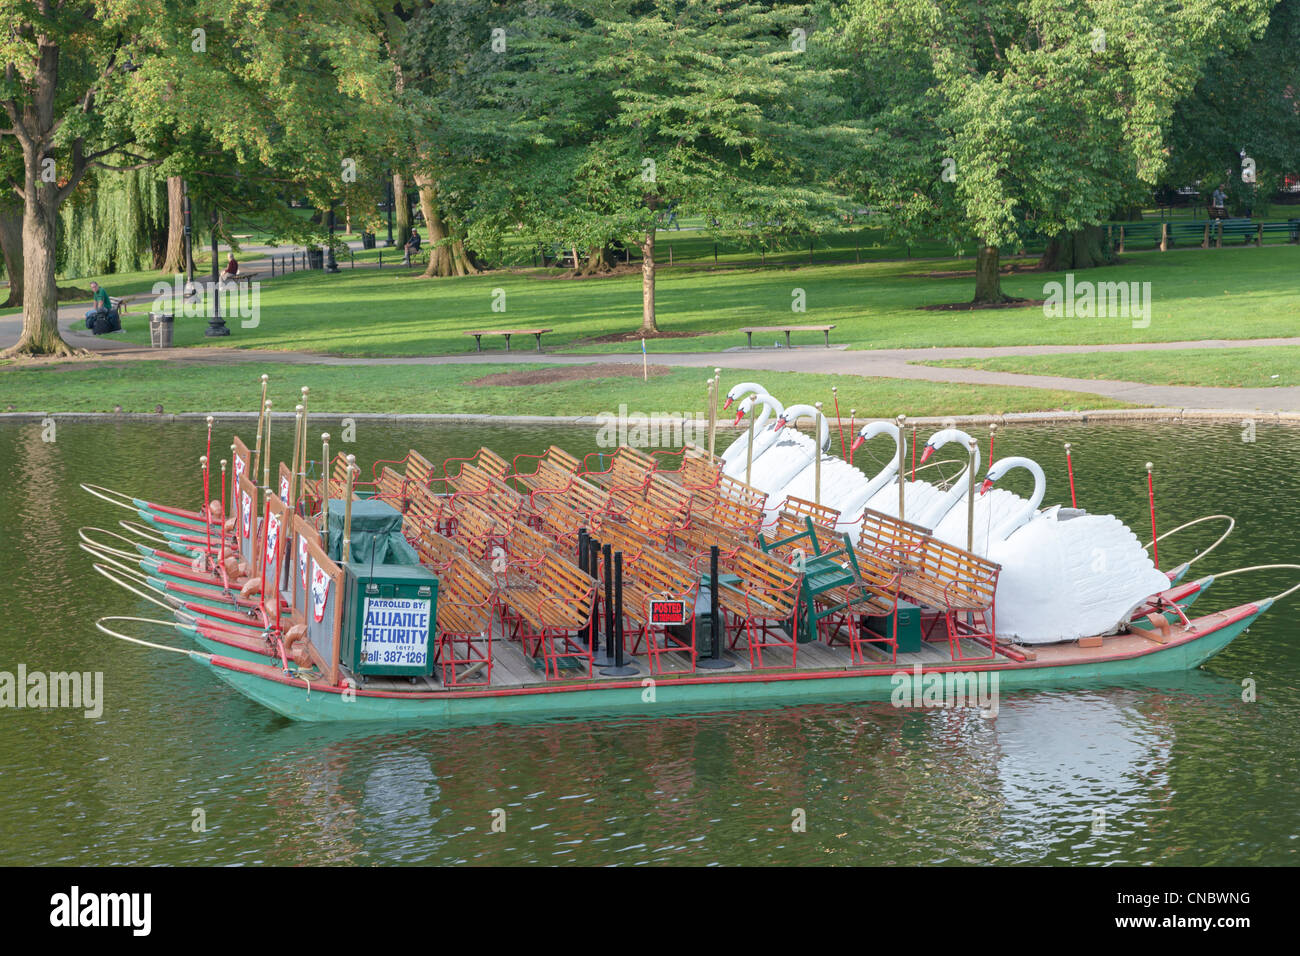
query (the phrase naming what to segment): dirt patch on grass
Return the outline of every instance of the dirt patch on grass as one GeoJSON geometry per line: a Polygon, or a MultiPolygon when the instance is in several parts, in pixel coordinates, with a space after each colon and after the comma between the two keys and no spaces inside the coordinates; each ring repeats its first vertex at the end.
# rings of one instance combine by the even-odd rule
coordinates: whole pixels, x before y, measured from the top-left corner
{"type": "Polygon", "coordinates": [[[918,309],[928,311],[967,311],[988,309],[1023,308],[1043,305],[1046,300],[1038,299],[1014,299],[1010,301],[994,303],[975,303],[971,302],[927,305],[917,307],[918,309]]]}
{"type": "MultiPolygon", "coordinates": [[[[496,386],[513,387],[555,383],[560,382],[622,377],[642,377],[643,370],[640,364],[621,363],[613,364],[569,365],[527,371],[494,373],[468,382],[471,386],[496,386]]],[[[667,366],[648,365],[648,375],[654,377],[670,374],[671,368],[667,366]]]]}
{"type": "Polygon", "coordinates": [[[593,344],[638,342],[643,338],[648,340],[676,338],[686,338],[706,335],[711,333],[706,331],[661,330],[654,333],[645,333],[639,330],[627,332],[607,334],[602,336],[576,341],[570,345],[583,344],[593,344]]]}

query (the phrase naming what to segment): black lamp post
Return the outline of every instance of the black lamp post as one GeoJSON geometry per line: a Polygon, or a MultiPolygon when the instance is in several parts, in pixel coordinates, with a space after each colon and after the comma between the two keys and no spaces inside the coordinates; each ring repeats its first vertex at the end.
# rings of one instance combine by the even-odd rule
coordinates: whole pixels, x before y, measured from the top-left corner
{"type": "Polygon", "coordinates": [[[186,181],[182,181],[184,222],[186,283],[187,290],[193,281],[192,229],[191,216],[191,206],[188,191],[188,185],[186,181]]]}
{"type": "Polygon", "coordinates": [[[230,331],[221,315],[220,300],[220,291],[218,269],[218,217],[214,207],[211,217],[212,291],[212,314],[209,318],[208,327],[205,331],[205,337],[229,336],[230,331]]]}
{"type": "Polygon", "coordinates": [[[332,201],[328,211],[328,238],[325,263],[325,271],[329,273],[337,273],[339,269],[335,259],[333,243],[335,228],[335,221],[334,204],[332,201]]]}
{"type": "Polygon", "coordinates": [[[390,172],[387,183],[387,234],[386,247],[391,247],[394,245],[393,233],[393,221],[394,205],[395,201],[393,183],[393,174],[390,172]]]}

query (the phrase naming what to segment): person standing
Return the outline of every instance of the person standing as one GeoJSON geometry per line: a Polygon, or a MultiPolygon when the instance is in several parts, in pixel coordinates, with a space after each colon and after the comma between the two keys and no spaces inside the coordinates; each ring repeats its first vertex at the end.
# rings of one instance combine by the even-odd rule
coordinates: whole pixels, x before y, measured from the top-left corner
{"type": "Polygon", "coordinates": [[[1212,218],[1220,219],[1224,218],[1226,201],[1225,184],[1221,183],[1212,194],[1209,213],[1212,218]]]}

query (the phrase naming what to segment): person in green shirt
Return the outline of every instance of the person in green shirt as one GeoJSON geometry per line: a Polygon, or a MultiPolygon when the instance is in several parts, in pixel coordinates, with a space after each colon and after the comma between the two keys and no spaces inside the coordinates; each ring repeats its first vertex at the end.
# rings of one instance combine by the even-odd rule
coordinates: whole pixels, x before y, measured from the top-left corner
{"type": "Polygon", "coordinates": [[[109,313],[113,310],[108,293],[97,282],[91,281],[90,286],[93,296],[94,308],[86,312],[85,323],[87,329],[93,329],[95,316],[100,312],[109,313]]]}

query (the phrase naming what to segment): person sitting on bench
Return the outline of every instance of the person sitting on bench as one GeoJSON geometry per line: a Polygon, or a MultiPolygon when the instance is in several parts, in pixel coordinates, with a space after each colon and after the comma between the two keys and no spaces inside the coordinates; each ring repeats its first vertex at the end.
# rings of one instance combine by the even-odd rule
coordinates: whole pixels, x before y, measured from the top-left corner
{"type": "Polygon", "coordinates": [[[93,281],[89,285],[93,295],[94,308],[85,313],[85,327],[97,335],[121,330],[120,320],[106,291],[97,282],[93,281]]]}
{"type": "Polygon", "coordinates": [[[229,255],[227,264],[221,276],[223,283],[235,279],[239,271],[239,265],[232,250],[229,255]]]}
{"type": "Polygon", "coordinates": [[[411,266],[411,257],[420,250],[421,238],[417,230],[413,228],[407,241],[404,247],[404,265],[411,266]]]}

